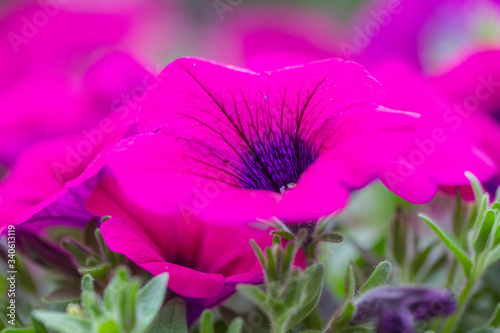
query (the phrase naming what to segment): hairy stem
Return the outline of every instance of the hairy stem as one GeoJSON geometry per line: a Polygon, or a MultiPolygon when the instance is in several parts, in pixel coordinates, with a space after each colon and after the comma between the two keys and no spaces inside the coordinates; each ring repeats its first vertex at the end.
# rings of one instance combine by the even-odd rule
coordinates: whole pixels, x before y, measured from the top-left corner
{"type": "Polygon", "coordinates": [[[462,316],[467,305],[472,295],[474,288],[476,282],[471,279],[469,279],[465,285],[459,297],[458,302],[458,306],[457,310],[453,315],[449,317],[445,323],[442,333],[450,333],[454,332],[459,320],[462,316]]]}

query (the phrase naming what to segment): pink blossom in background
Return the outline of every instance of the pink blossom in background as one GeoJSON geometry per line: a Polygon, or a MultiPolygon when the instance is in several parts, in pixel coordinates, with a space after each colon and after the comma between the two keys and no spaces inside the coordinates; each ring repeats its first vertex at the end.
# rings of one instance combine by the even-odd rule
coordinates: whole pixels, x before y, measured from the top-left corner
{"type": "Polygon", "coordinates": [[[391,108],[406,110],[419,113],[423,116],[418,124],[412,144],[404,151],[389,165],[385,165],[379,177],[389,189],[403,198],[413,203],[424,203],[430,201],[441,186],[452,186],[469,185],[469,180],[464,176],[465,171],[470,171],[483,181],[489,180],[498,170],[498,164],[494,162],[491,154],[479,140],[468,134],[464,127],[456,126],[453,101],[437,87],[433,83],[431,79],[420,74],[402,60],[392,59],[374,68],[373,72],[387,91],[385,105],[391,108]]]}
{"type": "Polygon", "coordinates": [[[134,18],[122,7],[118,14],[109,14],[112,10],[105,11],[75,10],[76,1],[69,6],[54,7],[50,5],[34,4],[17,8],[1,22],[0,28],[9,38],[1,41],[8,44],[1,48],[0,79],[0,118],[0,160],[5,171],[0,172],[0,218],[3,223],[12,223],[34,207],[62,190],[65,183],[77,177],[98,154],[110,144],[124,137],[136,120],[138,107],[147,92],[157,85],[154,76],[127,52],[108,50],[116,47],[127,35],[134,18]],[[46,24],[38,22],[42,17],[48,17],[46,24]]]}
{"type": "Polygon", "coordinates": [[[161,73],[162,81],[161,86],[151,92],[141,109],[138,122],[139,131],[145,133],[125,140],[110,151],[107,164],[126,194],[143,208],[162,216],[174,215],[181,211],[195,215],[204,220],[227,224],[247,223],[256,219],[276,217],[288,223],[304,223],[333,213],[344,207],[351,190],[361,188],[374,179],[376,169],[403,149],[410,141],[416,115],[386,109],[376,104],[384,96],[381,87],[357,64],[332,59],[271,72],[257,73],[196,58],[182,58],[172,63],[161,73]]]}
{"type": "Polygon", "coordinates": [[[53,13],[39,3],[19,8],[2,20],[0,31],[9,38],[2,39],[0,71],[0,102],[2,106],[0,129],[0,161],[7,166],[12,165],[21,152],[35,142],[81,131],[97,125],[100,120],[111,111],[110,105],[93,105],[96,80],[109,80],[108,76],[113,75],[116,81],[105,84],[119,84],[109,88],[107,99],[111,101],[120,95],[111,95],[121,89],[131,89],[148,72],[131,57],[117,53],[95,63],[104,53],[104,48],[116,46],[120,40],[124,38],[130,26],[130,18],[124,15],[115,14],[68,11],[63,8],[52,9],[53,13]],[[94,73],[94,80],[82,81],[87,69],[94,73]],[[38,20],[44,17],[48,18],[43,26],[38,20]],[[105,68],[108,64],[118,61],[110,68],[105,68]]]}
{"type": "MultiPolygon", "coordinates": [[[[492,157],[496,164],[500,166],[500,51],[485,51],[471,55],[460,64],[446,73],[432,78],[433,83],[457,105],[459,106],[454,113],[450,113],[449,118],[453,127],[464,131],[469,137],[473,139],[492,157]]],[[[500,184],[500,175],[498,171],[490,182],[485,182],[485,187],[490,193],[494,194],[500,184]]],[[[467,193],[467,189],[461,188],[467,193]]]]}
{"type": "MultiPolygon", "coordinates": [[[[55,194],[64,187],[65,182],[72,180],[82,173],[90,162],[106,147],[124,137],[136,120],[138,104],[130,105],[133,100],[129,95],[138,87],[140,91],[136,98],[142,99],[155,82],[154,77],[131,57],[123,52],[115,52],[107,55],[92,65],[82,78],[80,96],[84,99],[74,106],[82,109],[83,114],[101,113],[101,118],[96,118],[93,122],[79,123],[80,130],[75,129],[64,134],[55,132],[43,140],[34,141],[20,153],[7,175],[0,184],[0,217],[3,223],[13,222],[31,208],[55,194]],[[122,98],[126,94],[127,98],[122,98]]],[[[46,123],[48,127],[64,128],[65,119],[56,118],[46,123]]],[[[43,109],[35,108],[26,110],[34,114],[27,121],[38,116],[48,116],[43,109]]],[[[70,104],[60,111],[71,115],[73,110],[70,104]]],[[[2,144],[7,145],[16,143],[4,137],[2,144]]],[[[23,133],[15,129],[14,134],[23,133]]],[[[3,135],[8,137],[8,130],[3,135]]]]}
{"type": "Polygon", "coordinates": [[[81,74],[90,63],[91,55],[97,50],[117,42],[125,33],[128,27],[127,18],[118,15],[69,12],[60,9],[54,17],[47,18],[47,23],[38,27],[30,20],[48,16],[39,5],[35,5],[19,8],[3,19],[0,28],[2,35],[10,37],[2,39],[0,71],[0,101],[1,105],[0,140],[0,161],[8,166],[12,165],[20,153],[31,144],[39,140],[48,139],[58,135],[64,135],[93,126],[95,122],[109,111],[109,109],[89,109],[86,104],[86,93],[80,84],[81,74]]]}
{"type": "Polygon", "coordinates": [[[377,0],[368,2],[359,8],[354,18],[347,28],[347,33],[340,45],[343,56],[359,62],[370,70],[379,63],[386,61],[387,57],[405,59],[414,69],[429,71],[441,71],[457,64],[469,55],[479,51],[494,48],[500,48],[498,37],[500,30],[500,2],[496,0],[425,0],[419,1],[377,0]]]}
{"type": "Polygon", "coordinates": [[[285,5],[269,5],[263,6],[242,4],[238,9],[226,15],[223,20],[214,22],[208,27],[201,51],[204,57],[227,63],[244,67],[256,71],[271,70],[339,56],[338,42],[342,33],[340,25],[335,23],[334,17],[319,11],[304,7],[285,5]]]}

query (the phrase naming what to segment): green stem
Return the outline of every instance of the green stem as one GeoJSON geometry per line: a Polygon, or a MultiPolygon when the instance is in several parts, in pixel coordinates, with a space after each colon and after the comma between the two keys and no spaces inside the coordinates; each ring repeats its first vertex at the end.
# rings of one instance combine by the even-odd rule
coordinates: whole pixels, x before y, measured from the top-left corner
{"type": "Polygon", "coordinates": [[[461,241],[463,240],[462,237],[462,231],[464,226],[463,219],[463,211],[462,200],[461,195],[459,190],[457,188],[456,201],[456,206],[454,220],[454,225],[453,232],[457,238],[461,241]]]}
{"type": "Polygon", "coordinates": [[[286,333],[286,328],[285,323],[281,323],[275,322],[273,320],[271,327],[271,333],[286,333]]]}
{"type": "Polygon", "coordinates": [[[458,306],[457,311],[451,316],[448,319],[445,323],[442,333],[453,333],[457,325],[458,321],[462,316],[467,305],[472,295],[473,289],[474,291],[475,281],[469,280],[466,284],[459,297],[458,302],[457,300],[458,306]]]}
{"type": "Polygon", "coordinates": [[[458,262],[456,258],[454,256],[452,263],[452,265],[449,272],[446,284],[446,288],[449,289],[450,289],[453,287],[453,283],[457,273],[458,262]]]}
{"type": "Polygon", "coordinates": [[[320,330],[323,328],[324,324],[322,319],[319,313],[318,308],[315,308],[308,317],[307,316],[304,320],[305,327],[308,329],[320,330]]]}

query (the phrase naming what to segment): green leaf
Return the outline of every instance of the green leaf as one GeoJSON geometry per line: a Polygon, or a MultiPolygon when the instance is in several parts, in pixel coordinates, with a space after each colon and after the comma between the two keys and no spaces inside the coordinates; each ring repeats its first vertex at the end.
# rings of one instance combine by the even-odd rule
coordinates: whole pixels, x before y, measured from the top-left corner
{"type": "Polygon", "coordinates": [[[187,327],[185,307],[185,303],[181,299],[177,298],[168,302],[160,311],[158,315],[151,325],[147,332],[148,333],[188,333],[187,327]]]}
{"type": "Polygon", "coordinates": [[[114,311],[114,307],[119,305],[121,301],[120,297],[121,290],[125,288],[126,285],[129,280],[129,276],[130,274],[128,268],[121,266],[116,269],[113,277],[104,291],[103,295],[104,303],[106,310],[110,312],[114,311]]]}
{"type": "Polygon", "coordinates": [[[62,286],[52,291],[46,295],[42,298],[43,302],[48,303],[68,303],[78,301],[80,298],[80,290],[78,284],[73,286],[62,286]]]}
{"type": "Polygon", "coordinates": [[[100,245],[101,250],[105,255],[112,267],[116,267],[118,265],[117,254],[111,251],[107,245],[102,235],[102,232],[100,228],[99,228],[95,230],[94,237],[99,245],[100,245]]]}
{"type": "Polygon", "coordinates": [[[35,331],[37,333],[48,333],[48,331],[44,325],[38,320],[34,317],[32,316],[31,320],[35,331]]]}
{"type": "Polygon", "coordinates": [[[287,324],[288,328],[291,328],[300,322],[310,314],[314,309],[319,301],[320,298],[324,280],[324,275],[325,267],[321,262],[307,268],[303,273],[303,282],[300,282],[298,286],[302,299],[299,305],[300,307],[298,311],[289,319],[287,324]]]}
{"type": "Polygon", "coordinates": [[[93,320],[98,318],[102,316],[103,314],[102,306],[102,302],[97,294],[93,292],[83,290],[81,298],[82,298],[81,302],[82,306],[89,318],[93,319],[93,320]]]}
{"type": "Polygon", "coordinates": [[[243,327],[243,322],[242,318],[238,318],[235,318],[231,323],[227,331],[227,333],[240,333],[243,327]]]}
{"type": "Polygon", "coordinates": [[[82,291],[81,296],[81,303],[85,311],[90,318],[95,319],[101,316],[103,311],[102,310],[102,303],[98,295],[94,291],[93,277],[89,274],[87,274],[82,278],[81,287],[82,291]]]}
{"type": "Polygon", "coordinates": [[[238,285],[237,289],[242,295],[250,300],[255,304],[263,308],[263,310],[266,306],[267,296],[259,287],[253,285],[249,285],[241,284],[239,285],[238,285]]]}
{"type": "Polygon", "coordinates": [[[98,333],[121,333],[115,322],[111,319],[108,319],[104,321],[100,323],[99,322],[98,333]]]}
{"type": "Polygon", "coordinates": [[[99,245],[96,238],[94,234],[95,231],[98,227],[99,219],[97,218],[93,218],[93,219],[89,221],[84,230],[83,237],[83,241],[85,245],[91,248],[98,253],[99,249],[99,245]]]}
{"type": "Polygon", "coordinates": [[[376,267],[374,271],[365,283],[360,289],[357,296],[358,296],[372,289],[386,284],[392,272],[392,267],[390,263],[386,261],[383,261],[376,267]]]}
{"type": "Polygon", "coordinates": [[[348,267],[348,273],[347,271],[348,279],[348,287],[346,295],[346,299],[354,300],[355,294],[356,285],[354,273],[353,268],[351,263],[348,267]]]}
{"type": "Polygon", "coordinates": [[[64,313],[60,313],[56,312],[41,310],[37,310],[33,312],[33,316],[42,323],[48,328],[56,331],[59,333],[91,333],[91,323],[87,320],[83,318],[71,316],[64,313]]]}
{"type": "Polygon", "coordinates": [[[484,197],[485,193],[481,184],[477,177],[470,172],[466,171],[468,172],[465,172],[465,175],[469,180],[473,189],[476,201],[477,202],[479,203],[482,199],[484,197]]]}
{"type": "Polygon", "coordinates": [[[481,253],[487,246],[489,237],[494,225],[496,218],[496,213],[492,210],[488,210],[485,215],[484,220],[483,220],[477,237],[473,245],[477,253],[481,253]]]}
{"type": "Polygon", "coordinates": [[[86,264],[87,258],[91,257],[93,254],[88,248],[73,238],[71,237],[66,237],[61,240],[61,246],[70,253],[74,257],[77,262],[79,266],[83,266],[86,264]]]}
{"type": "Polygon", "coordinates": [[[200,333],[213,333],[213,318],[211,312],[208,310],[204,310],[201,316],[200,327],[200,333]]]}
{"type": "Polygon", "coordinates": [[[82,279],[81,286],[82,291],[86,291],[93,292],[94,290],[93,279],[91,275],[90,274],[86,274],[82,279]]]}
{"type": "Polygon", "coordinates": [[[5,329],[0,332],[2,333],[36,333],[36,331],[32,328],[11,328],[9,329],[5,329]]]}
{"type": "Polygon", "coordinates": [[[255,241],[256,240],[251,239],[250,242],[251,245],[255,253],[259,260],[264,271],[266,271],[267,267],[267,263],[264,255],[262,251],[258,245],[255,241]]]}
{"type": "Polygon", "coordinates": [[[466,333],[500,333],[500,330],[492,327],[479,327],[481,328],[476,328],[469,331],[466,333]]]}
{"type": "Polygon", "coordinates": [[[167,289],[167,285],[169,276],[166,272],[153,278],[142,288],[141,288],[137,294],[136,305],[136,309],[137,323],[134,332],[144,332],[154,320],[161,308],[164,300],[167,289]]]}
{"type": "Polygon", "coordinates": [[[355,305],[351,301],[347,301],[344,305],[341,311],[336,314],[333,319],[330,325],[331,330],[332,329],[336,329],[341,328],[348,324],[351,320],[354,314],[355,310],[355,305]]]}
{"type": "Polygon", "coordinates": [[[494,232],[492,246],[493,248],[499,245],[500,243],[500,225],[499,223],[496,227],[496,230],[494,232]]]}
{"type": "Polygon", "coordinates": [[[282,238],[287,240],[291,240],[295,239],[295,237],[292,233],[282,230],[275,230],[271,231],[272,236],[273,235],[277,235],[282,238]]]}
{"type": "Polygon", "coordinates": [[[324,234],[319,237],[319,241],[324,242],[328,242],[339,243],[343,241],[344,239],[343,235],[342,235],[339,233],[332,232],[330,233],[324,234]]]}
{"type": "Polygon", "coordinates": [[[464,269],[466,275],[470,277],[472,266],[472,261],[468,257],[464,250],[460,246],[453,236],[441,228],[424,215],[420,214],[420,217],[426,221],[428,225],[432,228],[445,244],[454,254],[461,264],[464,269]]]}
{"type": "Polygon", "coordinates": [[[106,263],[102,264],[100,264],[90,267],[79,267],[78,270],[81,274],[89,274],[93,276],[94,277],[99,278],[106,277],[108,274],[110,269],[110,265],[106,263]]]}
{"type": "Polygon", "coordinates": [[[389,236],[390,236],[388,241],[391,246],[390,248],[392,256],[398,265],[402,267],[405,263],[407,248],[407,240],[408,236],[407,225],[406,219],[404,215],[404,211],[403,207],[398,207],[395,217],[391,225],[389,236]]]}
{"type": "Polygon", "coordinates": [[[266,251],[267,265],[266,274],[268,282],[269,281],[273,281],[277,280],[278,276],[277,265],[274,255],[271,248],[266,248],[265,251],[266,251]]]}
{"type": "Polygon", "coordinates": [[[500,304],[498,304],[492,317],[490,320],[489,326],[497,328],[500,328],[500,304]]]}
{"type": "Polygon", "coordinates": [[[15,265],[17,273],[17,278],[16,282],[19,282],[21,286],[32,292],[36,294],[37,292],[37,288],[25,259],[26,257],[16,256],[15,259],[15,265]]]}

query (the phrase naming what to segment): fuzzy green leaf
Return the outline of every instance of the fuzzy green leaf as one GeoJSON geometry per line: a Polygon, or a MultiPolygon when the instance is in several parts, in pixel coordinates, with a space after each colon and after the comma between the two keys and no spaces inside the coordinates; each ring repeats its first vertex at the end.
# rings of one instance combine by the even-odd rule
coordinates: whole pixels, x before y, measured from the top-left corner
{"type": "Polygon", "coordinates": [[[485,194],[485,193],[481,184],[477,177],[471,173],[467,171],[466,173],[465,171],[465,175],[469,180],[473,189],[476,200],[476,202],[480,202],[485,194]]]}
{"type": "Polygon", "coordinates": [[[250,242],[251,246],[259,260],[264,271],[266,271],[267,267],[267,263],[264,255],[262,251],[256,242],[252,239],[250,242]]]}
{"type": "Polygon", "coordinates": [[[239,318],[235,318],[231,323],[227,331],[227,333],[239,333],[242,331],[243,327],[243,321],[242,319],[238,317],[239,318]]]}
{"type": "Polygon", "coordinates": [[[346,295],[346,299],[354,300],[355,294],[356,284],[356,280],[354,274],[353,268],[351,264],[348,267],[348,273],[347,271],[348,279],[348,287],[346,295]]]}
{"type": "Polygon", "coordinates": [[[494,313],[491,319],[490,320],[489,326],[497,328],[500,328],[500,304],[498,304],[494,313]]]}
{"type": "Polygon", "coordinates": [[[307,268],[304,272],[304,277],[303,282],[299,283],[298,288],[302,291],[300,292],[302,300],[299,304],[300,308],[288,321],[288,327],[291,328],[300,322],[310,314],[314,309],[319,301],[320,298],[324,280],[324,273],[325,269],[323,263],[318,263],[307,268]]]}
{"type": "Polygon", "coordinates": [[[45,326],[38,320],[34,317],[32,316],[31,320],[35,331],[37,333],[49,333],[45,326]]]}
{"type": "Polygon", "coordinates": [[[392,267],[390,263],[385,261],[379,264],[371,275],[365,283],[359,290],[358,296],[374,288],[379,287],[385,285],[389,278],[392,272],[392,267]]]}
{"type": "Polygon", "coordinates": [[[333,319],[330,326],[330,329],[335,330],[333,329],[341,328],[348,324],[351,320],[354,314],[355,310],[355,305],[351,301],[347,301],[344,305],[340,312],[337,313],[333,319]]]}
{"type": "Polygon", "coordinates": [[[500,333],[500,329],[496,329],[492,327],[479,327],[481,328],[476,328],[469,331],[466,333],[500,333]]]}
{"type": "Polygon", "coordinates": [[[481,253],[487,247],[489,238],[495,222],[496,218],[496,213],[492,210],[488,210],[485,215],[484,220],[483,220],[477,237],[474,243],[474,249],[478,252],[476,253],[481,253]]]}
{"type": "Polygon", "coordinates": [[[108,274],[110,269],[110,265],[106,263],[104,264],[99,264],[89,267],[79,267],[78,270],[81,274],[89,274],[97,278],[106,277],[108,274]]]}
{"type": "Polygon", "coordinates": [[[147,331],[147,333],[187,333],[188,329],[187,328],[185,305],[184,301],[178,298],[170,301],[160,310],[158,315],[147,331]]]}
{"type": "Polygon", "coordinates": [[[98,329],[98,333],[121,333],[115,322],[111,319],[108,319],[100,323],[99,324],[98,329]]]}
{"type": "Polygon", "coordinates": [[[343,235],[342,235],[339,233],[332,232],[330,233],[324,234],[319,237],[319,241],[325,242],[329,242],[338,243],[342,242],[344,239],[343,235]]]}
{"type": "Polygon", "coordinates": [[[295,239],[295,236],[293,234],[283,230],[275,230],[271,231],[272,236],[273,235],[277,235],[282,238],[287,240],[291,240],[295,239]]]}
{"type": "Polygon", "coordinates": [[[37,310],[33,312],[33,316],[42,323],[48,328],[53,330],[59,333],[91,333],[91,323],[87,320],[83,318],[71,316],[64,313],[55,312],[42,310],[37,310]]]}
{"type": "Polygon", "coordinates": [[[201,316],[200,327],[200,333],[213,333],[214,330],[213,325],[213,318],[211,312],[208,310],[204,310],[201,316]]]}
{"type": "Polygon", "coordinates": [[[441,228],[433,222],[427,217],[421,214],[420,217],[424,219],[427,223],[436,233],[450,250],[451,250],[462,265],[467,276],[470,276],[472,267],[472,262],[453,236],[441,228]]]}
{"type": "Polygon", "coordinates": [[[42,298],[43,302],[51,304],[54,303],[68,303],[78,301],[80,298],[80,291],[78,285],[72,286],[64,286],[57,288],[46,295],[42,298]]]}
{"type": "Polygon", "coordinates": [[[259,287],[252,285],[248,285],[240,284],[242,285],[238,285],[237,290],[245,297],[252,301],[254,304],[259,306],[263,308],[266,307],[267,296],[259,287]]]}
{"type": "Polygon", "coordinates": [[[136,314],[137,320],[134,332],[144,332],[154,320],[161,308],[165,297],[169,275],[166,272],[153,278],[142,288],[138,291],[136,301],[136,314]]]}

